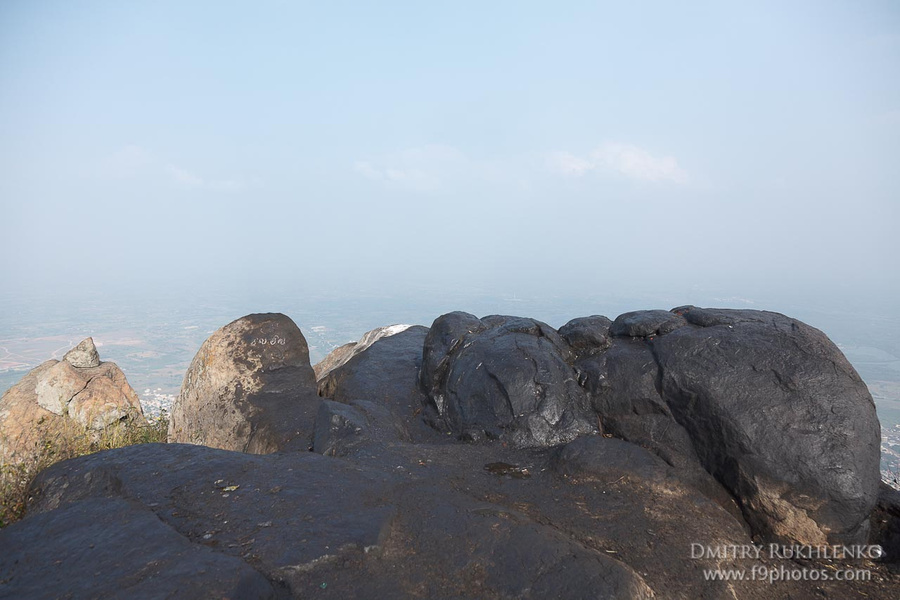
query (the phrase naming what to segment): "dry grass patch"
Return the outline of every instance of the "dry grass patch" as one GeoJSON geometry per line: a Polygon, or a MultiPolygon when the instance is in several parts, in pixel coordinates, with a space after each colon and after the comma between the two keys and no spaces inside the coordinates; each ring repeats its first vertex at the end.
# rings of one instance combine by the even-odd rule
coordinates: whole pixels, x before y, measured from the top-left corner
{"type": "Polygon", "coordinates": [[[144,424],[125,422],[113,425],[99,431],[84,427],[67,418],[64,427],[40,442],[30,452],[18,453],[28,457],[13,463],[0,463],[0,529],[24,517],[28,499],[28,489],[33,479],[42,470],[58,462],[104,450],[145,443],[166,442],[169,416],[164,412],[159,417],[144,424]]]}

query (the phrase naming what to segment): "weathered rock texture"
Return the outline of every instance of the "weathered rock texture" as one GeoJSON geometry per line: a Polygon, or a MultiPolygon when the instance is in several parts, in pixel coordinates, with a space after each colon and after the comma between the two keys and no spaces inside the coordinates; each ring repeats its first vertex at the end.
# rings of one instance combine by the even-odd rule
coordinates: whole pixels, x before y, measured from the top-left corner
{"type": "Polygon", "coordinates": [[[310,364],[307,342],[296,324],[284,314],[271,313],[245,316],[216,331],[202,345],[186,373],[180,394],[173,405],[169,427],[168,441],[190,443],[251,453],[268,453],[288,449],[306,449],[311,445],[314,422],[318,406],[314,373],[310,364]]]}
{"type": "Polygon", "coordinates": [[[805,544],[860,543],[867,538],[868,518],[877,496],[880,434],[873,401],[857,373],[824,334],[796,320],[772,312],[681,307],[672,311],[637,311],[619,316],[609,329],[612,345],[602,351],[582,351],[574,365],[606,432],[648,447],[671,464],[691,468],[700,478],[709,473],[735,498],[753,532],[762,539],[805,544]]]}
{"type": "Polygon", "coordinates": [[[545,447],[565,442],[596,431],[596,419],[591,417],[586,395],[579,385],[571,365],[575,357],[571,348],[552,327],[538,321],[518,317],[492,316],[479,319],[470,314],[457,312],[439,317],[434,323],[425,342],[420,381],[439,416],[439,423],[453,433],[468,439],[505,439],[519,447],[545,447]]]}
{"type": "Polygon", "coordinates": [[[143,423],[143,415],[138,396],[128,383],[124,374],[114,362],[100,362],[99,356],[91,338],[87,338],[66,354],[62,361],[50,360],[32,370],[0,398],[0,462],[16,462],[38,452],[41,444],[60,435],[86,430],[98,432],[110,426],[132,422],[143,423]]]}
{"type": "Polygon", "coordinates": [[[371,401],[389,411],[392,423],[397,427],[404,441],[431,439],[435,434],[435,430],[426,425],[420,415],[428,400],[417,385],[419,372],[422,362],[422,348],[429,330],[421,326],[404,326],[403,330],[388,336],[382,336],[372,341],[370,345],[344,363],[327,372],[318,383],[319,395],[347,404],[362,400],[371,401]]]}
{"type": "Polygon", "coordinates": [[[675,418],[689,433],[702,463],[739,501],[750,525],[765,538],[809,544],[840,543],[864,543],[868,534],[868,517],[876,502],[879,482],[880,431],[874,403],[863,381],[838,349],[821,332],[798,321],[772,312],[711,310],[688,307],[676,310],[689,324],[649,342],[660,368],[660,390],[675,418]]]}
{"type": "MultiPolygon", "coordinates": [[[[324,375],[318,389],[327,399],[306,403],[296,400],[296,387],[267,388],[266,373],[301,371],[305,387],[311,384],[301,358],[267,372],[268,358],[252,355],[256,328],[290,330],[291,322],[281,315],[251,316],[227,326],[195,360],[196,383],[221,371],[226,408],[270,408],[257,397],[281,396],[309,428],[312,451],[288,451],[262,456],[183,444],[134,446],[60,463],[43,472],[33,484],[28,518],[0,533],[0,596],[54,598],[69,592],[62,574],[39,586],[40,574],[66,556],[77,556],[57,572],[72,574],[90,559],[89,540],[102,540],[110,570],[91,569],[80,589],[139,597],[195,597],[199,588],[207,595],[256,598],[549,598],[784,599],[900,597],[900,582],[887,563],[807,560],[796,562],[725,552],[721,548],[749,549],[751,542],[863,543],[877,495],[878,431],[871,400],[852,368],[822,333],[779,314],[687,308],[627,314],[614,322],[599,316],[576,319],[557,331],[536,320],[451,313],[438,318],[430,330],[417,326],[376,341],[324,375]],[[752,580],[748,574],[802,568],[820,573],[853,568],[872,571],[870,581],[752,580]],[[203,357],[224,356],[239,365],[217,370],[201,369],[203,357]],[[746,580],[711,580],[708,569],[738,569],[746,580]],[[106,510],[123,535],[98,529],[98,513],[106,510]],[[152,560],[142,568],[133,556],[147,542],[152,560]],[[234,380],[258,390],[242,397],[234,380]],[[146,538],[133,535],[130,523],[147,528],[146,538]],[[693,544],[714,550],[713,554],[693,555],[693,544]],[[159,576],[158,564],[173,570],[171,580],[159,576]]],[[[870,540],[896,547],[899,514],[896,496],[882,491],[870,540]]]]}

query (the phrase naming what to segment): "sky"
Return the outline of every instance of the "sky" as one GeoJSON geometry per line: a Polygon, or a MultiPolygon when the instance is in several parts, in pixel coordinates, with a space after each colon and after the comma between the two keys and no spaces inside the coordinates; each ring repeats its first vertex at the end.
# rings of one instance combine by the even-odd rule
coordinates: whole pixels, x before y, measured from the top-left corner
{"type": "Polygon", "coordinates": [[[742,2],[111,2],[0,1],[0,290],[110,289],[319,288],[350,295],[361,289],[489,289],[505,294],[660,290],[689,299],[696,290],[719,290],[727,296],[840,298],[844,306],[893,305],[900,289],[900,209],[900,4],[888,1],[742,2]]]}

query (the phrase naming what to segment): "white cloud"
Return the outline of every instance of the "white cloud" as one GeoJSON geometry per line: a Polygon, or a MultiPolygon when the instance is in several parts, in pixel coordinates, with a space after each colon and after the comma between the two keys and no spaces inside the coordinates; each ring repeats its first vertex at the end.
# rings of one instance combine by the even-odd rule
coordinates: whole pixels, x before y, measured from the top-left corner
{"type": "Polygon", "coordinates": [[[205,189],[227,193],[232,193],[242,191],[246,186],[241,182],[233,180],[208,180],[191,172],[173,165],[168,165],[166,169],[176,184],[182,187],[192,189],[205,189]]]}
{"type": "Polygon", "coordinates": [[[212,190],[227,193],[235,193],[243,191],[250,185],[242,181],[234,180],[214,180],[207,183],[207,187],[212,190]]]}
{"type": "Polygon", "coordinates": [[[136,145],[129,145],[121,148],[96,163],[87,170],[90,175],[104,179],[142,179],[146,181],[157,181],[175,185],[188,189],[202,189],[225,193],[234,193],[246,189],[247,185],[244,181],[229,179],[207,179],[187,169],[168,163],[146,149],[136,145]]]}
{"type": "Polygon", "coordinates": [[[686,183],[688,179],[687,173],[680,168],[675,158],[668,156],[657,157],[636,146],[621,144],[605,144],[591,153],[591,157],[595,163],[616,171],[630,178],[651,181],[671,181],[677,183],[686,183]]]}
{"type": "Polygon", "coordinates": [[[389,154],[377,159],[354,162],[353,170],[362,176],[375,181],[381,181],[388,185],[409,190],[424,192],[437,191],[459,181],[477,176],[478,167],[461,152],[453,147],[441,145],[427,145],[389,154]]]}
{"type": "Polygon", "coordinates": [[[183,169],[176,167],[173,165],[168,165],[167,170],[174,180],[185,187],[203,187],[204,183],[203,179],[183,169]]]}
{"type": "Polygon", "coordinates": [[[145,171],[153,162],[153,156],[145,149],[135,145],[127,145],[114,152],[100,161],[98,170],[101,177],[114,179],[134,177],[145,171]]]}
{"type": "Polygon", "coordinates": [[[551,169],[566,176],[582,176],[591,171],[613,172],[631,179],[652,182],[671,182],[684,185],[690,180],[687,172],[680,167],[676,159],[670,156],[655,156],[643,149],[633,145],[609,142],[601,145],[582,158],[566,152],[557,152],[550,155],[548,161],[551,169]]]}
{"type": "Polygon", "coordinates": [[[593,164],[589,161],[566,152],[557,152],[550,155],[549,161],[554,170],[558,171],[565,175],[579,176],[594,168],[593,164]]]}
{"type": "Polygon", "coordinates": [[[358,173],[370,179],[376,180],[380,180],[384,179],[384,174],[379,170],[372,166],[369,162],[363,161],[357,161],[354,165],[354,170],[358,173]]]}

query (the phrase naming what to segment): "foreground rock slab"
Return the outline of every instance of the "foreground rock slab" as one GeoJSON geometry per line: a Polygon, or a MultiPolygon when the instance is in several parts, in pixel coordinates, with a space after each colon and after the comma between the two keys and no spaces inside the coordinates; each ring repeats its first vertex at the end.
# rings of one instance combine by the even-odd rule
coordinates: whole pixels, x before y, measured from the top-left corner
{"type": "MultiPolygon", "coordinates": [[[[329,598],[432,597],[543,597],[557,589],[602,597],[652,598],[650,588],[632,568],[507,505],[490,501],[485,492],[503,484],[497,476],[478,468],[472,474],[479,489],[476,494],[442,483],[450,472],[460,473],[457,464],[487,460],[481,450],[456,445],[466,456],[439,460],[451,447],[406,448],[405,452],[389,454],[387,462],[361,464],[311,453],[297,453],[257,456],[188,445],[169,444],[136,446],[61,463],[44,472],[35,489],[34,516],[18,524],[13,536],[0,535],[0,551],[42,529],[53,514],[79,532],[79,539],[88,539],[94,516],[80,512],[95,502],[107,507],[112,499],[130,499],[126,512],[137,510],[182,534],[173,543],[173,551],[191,546],[197,551],[211,549],[222,556],[241,559],[279,586],[287,586],[293,597],[321,596],[329,598]]],[[[0,580],[17,581],[18,564],[12,554],[0,552],[0,580]]],[[[44,554],[64,553],[69,541],[63,536],[43,540],[44,554]]],[[[161,592],[163,583],[149,577],[144,583],[147,595],[161,592]]],[[[199,582],[218,577],[213,572],[196,576],[199,582]]],[[[46,589],[42,597],[52,597],[58,590],[46,589]]],[[[123,575],[115,572],[108,574],[113,581],[123,575]]],[[[125,539],[111,542],[124,547],[125,539]]]]}
{"type": "Polygon", "coordinates": [[[266,599],[275,597],[272,587],[264,577],[244,562],[201,545],[193,544],[140,505],[122,499],[93,498],[87,501],[70,504],[59,510],[37,515],[26,524],[17,523],[4,530],[0,548],[3,555],[0,579],[0,595],[9,598],[119,598],[123,599],[154,598],[231,598],[266,599]],[[36,547],[33,536],[36,528],[53,543],[36,547]]]}
{"type": "MultiPolygon", "coordinates": [[[[148,444],[99,453],[55,465],[39,476],[32,489],[34,497],[27,519],[0,533],[0,595],[55,598],[67,592],[65,578],[46,580],[41,588],[32,587],[43,559],[89,551],[100,542],[120,569],[95,569],[90,589],[127,589],[136,597],[191,598],[196,588],[252,590],[245,597],[267,597],[254,572],[265,578],[278,597],[365,598],[747,598],[751,599],[840,597],[861,598],[900,588],[900,584],[878,580],[861,588],[842,582],[710,582],[703,569],[777,569],[783,561],[728,556],[691,558],[691,545],[748,547],[750,538],[741,522],[683,478],[680,471],[636,444],[592,435],[549,451],[515,450],[496,444],[354,444],[343,448],[341,459],[307,452],[254,455],[180,444],[148,444]],[[156,553],[201,565],[187,588],[154,574],[156,553]],[[101,523],[132,523],[147,530],[147,535],[103,530],[101,523]],[[147,539],[149,563],[125,574],[130,557],[140,556],[147,539]]],[[[183,571],[173,567],[172,578],[177,581],[183,571]]]]}

